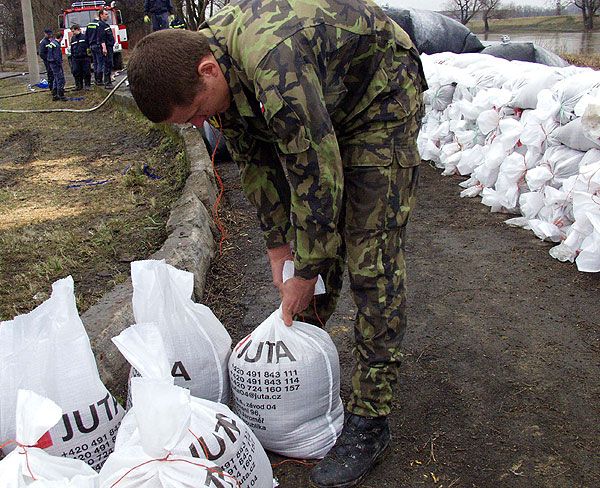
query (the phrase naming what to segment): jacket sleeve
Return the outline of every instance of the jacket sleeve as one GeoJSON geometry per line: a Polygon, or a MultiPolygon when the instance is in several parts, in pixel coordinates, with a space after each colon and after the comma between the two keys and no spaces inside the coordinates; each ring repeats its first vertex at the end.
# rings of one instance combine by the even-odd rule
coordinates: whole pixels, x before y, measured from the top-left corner
{"type": "Polygon", "coordinates": [[[325,104],[318,68],[310,62],[310,56],[303,55],[303,47],[292,37],[281,43],[259,65],[255,75],[256,95],[264,106],[267,123],[278,139],[278,151],[287,169],[291,188],[291,204],[290,215],[295,243],[295,263],[296,274],[304,278],[313,278],[319,273],[324,274],[337,255],[341,240],[338,229],[343,190],[343,170],[339,146],[331,119],[325,104]]]}
{"type": "Polygon", "coordinates": [[[145,0],[144,3],[144,11],[145,13],[149,13],[150,5],[150,0],[145,0]]]}
{"type": "Polygon", "coordinates": [[[291,242],[293,237],[290,221],[290,188],[278,156],[276,149],[272,144],[254,139],[242,131],[223,129],[228,149],[234,161],[238,165],[242,187],[247,198],[256,208],[260,224],[267,247],[272,248],[291,242]]]}

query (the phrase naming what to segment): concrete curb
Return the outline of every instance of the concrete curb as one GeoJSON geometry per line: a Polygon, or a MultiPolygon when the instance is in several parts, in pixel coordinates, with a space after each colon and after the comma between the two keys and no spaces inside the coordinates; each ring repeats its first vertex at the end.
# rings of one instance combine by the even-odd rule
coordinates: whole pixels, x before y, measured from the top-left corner
{"type": "MultiPolygon", "coordinates": [[[[186,154],[190,164],[190,172],[181,196],[173,205],[167,224],[169,235],[161,249],[149,257],[149,259],[164,259],[173,266],[194,273],[194,293],[197,300],[202,298],[207,272],[216,250],[216,244],[213,236],[214,226],[211,211],[217,193],[211,161],[199,131],[191,127],[177,127],[184,141],[186,154]]],[[[125,283],[118,285],[108,292],[94,305],[83,314],[82,318],[94,350],[101,379],[110,391],[117,393],[124,391],[129,373],[128,363],[110,340],[134,322],[131,300],[133,292],[131,278],[125,283]]],[[[130,108],[138,110],[128,91],[122,94],[114,93],[117,102],[130,108]]]]}

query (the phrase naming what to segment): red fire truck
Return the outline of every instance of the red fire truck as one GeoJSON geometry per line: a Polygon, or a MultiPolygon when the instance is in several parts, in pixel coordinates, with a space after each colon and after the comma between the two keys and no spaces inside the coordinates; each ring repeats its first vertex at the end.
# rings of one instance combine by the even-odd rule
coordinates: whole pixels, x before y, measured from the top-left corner
{"type": "Polygon", "coordinates": [[[103,9],[109,13],[109,18],[107,22],[111,26],[115,40],[114,50],[113,65],[115,69],[122,69],[123,65],[122,50],[128,48],[128,39],[126,26],[123,22],[120,10],[117,9],[114,2],[107,6],[104,0],[90,0],[84,1],[73,2],[70,8],[65,9],[59,16],[58,21],[60,28],[64,29],[64,35],[62,41],[62,51],[70,57],[70,39],[72,35],[70,28],[73,24],[80,24],[82,32],[85,32],[87,25],[95,18],[97,18],[99,11],[103,9]]]}

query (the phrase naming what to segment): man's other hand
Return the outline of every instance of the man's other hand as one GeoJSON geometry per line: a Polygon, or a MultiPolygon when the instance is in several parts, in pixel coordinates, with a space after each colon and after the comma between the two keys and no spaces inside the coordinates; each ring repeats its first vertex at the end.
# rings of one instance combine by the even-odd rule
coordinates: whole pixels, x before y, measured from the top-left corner
{"type": "Polygon", "coordinates": [[[293,257],[289,243],[276,248],[268,249],[267,252],[271,267],[273,284],[278,288],[281,295],[281,286],[283,283],[283,269],[285,261],[289,260],[293,261],[293,257]]]}
{"type": "Polygon", "coordinates": [[[295,315],[304,311],[309,305],[314,295],[315,285],[317,281],[318,277],[308,280],[297,277],[293,277],[284,282],[279,289],[282,296],[282,310],[283,320],[286,326],[291,326],[295,315]]]}

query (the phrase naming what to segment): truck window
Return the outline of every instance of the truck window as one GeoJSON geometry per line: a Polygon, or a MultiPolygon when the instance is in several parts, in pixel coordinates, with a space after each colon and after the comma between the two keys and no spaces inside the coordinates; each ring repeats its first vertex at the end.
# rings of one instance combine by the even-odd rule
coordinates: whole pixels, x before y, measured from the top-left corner
{"type": "Polygon", "coordinates": [[[66,15],[65,23],[66,23],[65,27],[69,29],[72,24],[78,24],[84,28],[93,20],[97,12],[93,10],[87,10],[89,11],[71,12],[66,15]]]}

